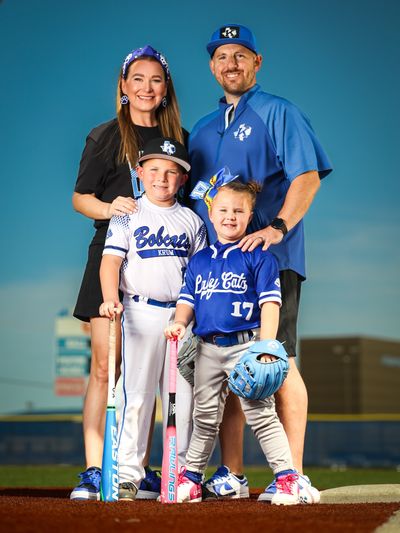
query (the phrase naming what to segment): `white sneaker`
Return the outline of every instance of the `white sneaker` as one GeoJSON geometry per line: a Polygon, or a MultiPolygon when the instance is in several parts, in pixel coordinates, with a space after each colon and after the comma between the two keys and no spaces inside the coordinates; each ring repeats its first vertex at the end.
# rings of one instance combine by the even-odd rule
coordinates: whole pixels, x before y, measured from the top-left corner
{"type": "Polygon", "coordinates": [[[300,503],[305,504],[316,504],[320,502],[320,492],[316,488],[312,486],[311,482],[308,476],[299,474],[298,485],[299,483],[299,495],[300,503]]]}
{"type": "MultiPolygon", "coordinates": [[[[310,479],[306,475],[298,474],[299,495],[300,503],[307,504],[320,503],[320,492],[316,488],[312,486],[310,479]]],[[[275,480],[269,484],[264,491],[258,498],[258,502],[263,502],[270,503],[276,491],[276,480],[275,480]]]]}
{"type": "Polygon", "coordinates": [[[219,498],[239,499],[240,498],[249,498],[249,487],[247,478],[244,475],[243,479],[240,479],[234,474],[230,470],[226,465],[222,465],[217,470],[204,484],[207,490],[215,494],[219,498]]]}
{"type": "Polygon", "coordinates": [[[295,505],[300,503],[299,494],[299,488],[298,479],[299,477],[297,473],[292,473],[276,477],[276,491],[271,500],[271,504],[276,505],[295,505]]]}
{"type": "Polygon", "coordinates": [[[202,501],[202,492],[200,483],[196,483],[191,480],[185,476],[186,470],[185,468],[182,468],[178,478],[177,493],[177,502],[180,503],[188,502],[189,503],[197,503],[202,501]]]}

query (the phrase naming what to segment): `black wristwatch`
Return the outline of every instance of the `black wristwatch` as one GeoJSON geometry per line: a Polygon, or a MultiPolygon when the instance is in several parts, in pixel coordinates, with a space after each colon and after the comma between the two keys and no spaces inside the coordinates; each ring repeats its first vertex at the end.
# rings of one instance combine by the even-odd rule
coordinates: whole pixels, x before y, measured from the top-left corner
{"type": "Polygon", "coordinates": [[[275,229],[280,230],[283,234],[284,237],[288,232],[287,226],[286,225],[283,219],[279,218],[274,218],[269,225],[275,229]]]}

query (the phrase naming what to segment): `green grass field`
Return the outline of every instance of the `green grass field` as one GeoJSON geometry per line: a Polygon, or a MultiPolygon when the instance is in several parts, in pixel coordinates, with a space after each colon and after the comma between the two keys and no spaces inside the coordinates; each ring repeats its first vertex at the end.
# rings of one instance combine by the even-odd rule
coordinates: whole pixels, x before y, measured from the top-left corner
{"type": "MultiPolygon", "coordinates": [[[[83,469],[78,466],[52,466],[0,466],[0,487],[72,487],[76,485],[78,473],[83,469]]],[[[400,472],[395,469],[334,469],[310,467],[304,471],[312,479],[313,485],[322,490],[335,487],[354,485],[373,484],[400,484],[400,472]]],[[[270,470],[259,467],[246,467],[245,472],[252,488],[262,488],[270,482],[272,477],[270,470]]],[[[210,475],[215,469],[209,468],[206,474],[210,475]]]]}

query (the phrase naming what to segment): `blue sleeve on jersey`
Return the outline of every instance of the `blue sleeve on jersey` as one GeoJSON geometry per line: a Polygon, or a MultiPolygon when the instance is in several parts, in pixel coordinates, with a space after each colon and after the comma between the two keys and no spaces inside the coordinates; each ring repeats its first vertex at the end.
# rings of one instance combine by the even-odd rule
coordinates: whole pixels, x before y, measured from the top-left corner
{"type": "Polygon", "coordinates": [[[195,287],[193,270],[192,269],[193,259],[191,259],[188,264],[185,272],[184,281],[176,304],[184,304],[188,305],[194,309],[194,287],[195,287]]]}
{"type": "Polygon", "coordinates": [[[278,264],[275,257],[269,251],[263,252],[261,248],[258,248],[251,253],[250,257],[253,264],[254,277],[256,289],[259,298],[258,301],[260,307],[267,302],[276,302],[281,306],[282,302],[278,264]]]}
{"type": "Polygon", "coordinates": [[[249,104],[265,123],[278,157],[284,169],[286,177],[291,181],[301,174],[314,170],[318,171],[321,179],[331,172],[332,167],[328,157],[317,138],[308,118],[293,104],[282,98],[271,96],[271,106],[259,106],[257,97],[254,102],[250,101],[249,104]]]}

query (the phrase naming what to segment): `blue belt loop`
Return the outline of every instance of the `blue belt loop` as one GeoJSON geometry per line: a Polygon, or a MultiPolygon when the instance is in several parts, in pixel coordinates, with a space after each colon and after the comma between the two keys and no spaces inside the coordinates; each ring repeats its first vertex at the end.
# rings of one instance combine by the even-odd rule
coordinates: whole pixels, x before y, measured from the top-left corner
{"type": "Polygon", "coordinates": [[[136,295],[135,295],[131,298],[136,302],[141,302],[145,303],[149,305],[165,308],[172,308],[176,307],[176,302],[174,301],[162,302],[154,299],[143,297],[136,295]]]}

